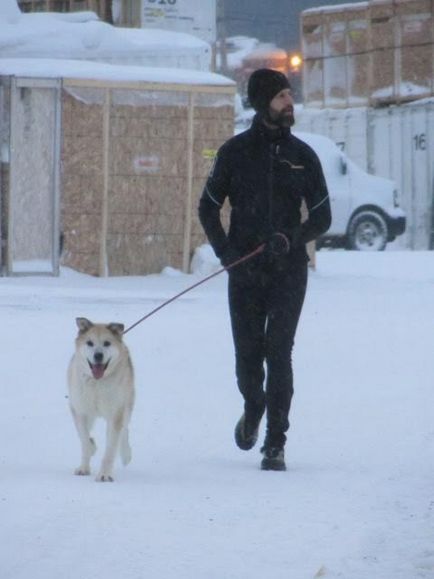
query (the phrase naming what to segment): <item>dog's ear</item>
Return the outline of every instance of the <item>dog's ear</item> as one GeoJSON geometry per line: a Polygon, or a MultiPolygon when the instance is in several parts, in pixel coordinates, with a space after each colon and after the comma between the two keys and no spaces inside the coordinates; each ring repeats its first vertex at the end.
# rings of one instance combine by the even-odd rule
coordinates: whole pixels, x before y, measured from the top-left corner
{"type": "Polygon", "coordinates": [[[122,337],[124,330],[125,327],[124,324],[120,323],[111,323],[107,325],[107,328],[114,334],[120,337],[122,337]]]}
{"type": "Polygon", "coordinates": [[[81,317],[77,317],[79,318],[76,318],[76,323],[80,333],[83,333],[89,330],[93,325],[91,321],[86,318],[81,317]]]}

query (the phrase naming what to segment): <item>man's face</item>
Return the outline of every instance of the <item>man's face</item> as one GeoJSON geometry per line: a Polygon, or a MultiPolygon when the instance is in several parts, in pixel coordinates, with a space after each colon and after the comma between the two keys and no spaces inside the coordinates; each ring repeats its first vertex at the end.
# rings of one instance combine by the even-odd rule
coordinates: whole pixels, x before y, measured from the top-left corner
{"type": "Polygon", "coordinates": [[[294,124],[294,101],[290,89],[283,89],[274,97],[270,103],[268,113],[268,119],[271,123],[279,126],[290,127],[294,124]]]}

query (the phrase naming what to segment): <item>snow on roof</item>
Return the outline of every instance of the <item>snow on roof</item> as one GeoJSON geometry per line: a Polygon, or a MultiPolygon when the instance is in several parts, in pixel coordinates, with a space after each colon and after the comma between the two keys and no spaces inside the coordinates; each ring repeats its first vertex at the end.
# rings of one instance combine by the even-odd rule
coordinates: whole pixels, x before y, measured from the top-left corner
{"type": "Polygon", "coordinates": [[[153,68],[149,67],[117,65],[102,63],[73,60],[45,59],[21,59],[17,58],[5,59],[0,58],[0,75],[7,76],[18,76],[34,78],[73,78],[118,81],[184,84],[224,86],[235,86],[235,82],[219,74],[194,70],[166,68],[153,68]]]}
{"type": "Polygon", "coordinates": [[[275,57],[280,56],[278,57],[287,58],[287,52],[283,49],[276,47],[276,45],[271,43],[266,43],[268,44],[263,44],[254,49],[248,56],[252,58],[256,58],[265,57],[272,55],[275,57]]]}
{"type": "Polygon", "coordinates": [[[0,53],[2,57],[48,57],[65,58],[107,57],[115,53],[154,51],[172,53],[177,51],[188,52],[211,52],[209,44],[189,34],[155,29],[132,29],[115,27],[98,19],[93,12],[69,13],[32,13],[15,15],[0,12],[0,53]]]}
{"type": "Polygon", "coordinates": [[[370,2],[364,1],[356,2],[343,4],[319,6],[303,10],[302,13],[303,15],[311,13],[326,12],[331,12],[347,10],[358,10],[367,8],[370,2]]]}
{"type": "Polygon", "coordinates": [[[92,12],[60,13],[21,13],[15,0],[0,0],[0,74],[17,76],[55,78],[72,78],[142,82],[206,85],[235,86],[233,81],[221,75],[208,72],[209,68],[206,64],[211,50],[209,44],[189,34],[156,29],[132,29],[115,27],[102,21],[92,12]]]}

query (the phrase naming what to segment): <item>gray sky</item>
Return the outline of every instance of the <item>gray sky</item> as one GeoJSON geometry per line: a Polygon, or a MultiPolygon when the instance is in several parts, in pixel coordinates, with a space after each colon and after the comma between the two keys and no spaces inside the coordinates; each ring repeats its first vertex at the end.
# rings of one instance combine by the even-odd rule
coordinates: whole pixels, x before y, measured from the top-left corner
{"type": "Polygon", "coordinates": [[[226,36],[240,35],[253,36],[265,42],[274,42],[277,46],[290,50],[295,50],[299,48],[299,19],[301,11],[308,8],[340,4],[357,3],[346,0],[267,0],[222,0],[225,12],[226,36]]]}

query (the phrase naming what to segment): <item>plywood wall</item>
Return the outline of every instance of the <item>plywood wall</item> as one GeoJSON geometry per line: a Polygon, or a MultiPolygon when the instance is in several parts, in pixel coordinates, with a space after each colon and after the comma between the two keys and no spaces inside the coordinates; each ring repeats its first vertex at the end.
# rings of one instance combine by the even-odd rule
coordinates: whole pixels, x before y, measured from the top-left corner
{"type": "Polygon", "coordinates": [[[188,95],[174,95],[170,98],[157,92],[144,98],[122,92],[113,95],[109,109],[108,138],[104,135],[104,97],[93,90],[92,98],[78,98],[66,90],[63,99],[63,133],[62,228],[64,236],[63,264],[93,275],[139,275],[159,272],[166,266],[182,269],[186,262],[185,252],[191,253],[206,240],[197,219],[197,206],[212,160],[212,154],[233,132],[233,112],[232,99],[196,95],[195,105],[191,114],[188,95]],[[102,253],[104,262],[102,271],[101,259],[102,253]],[[189,121],[193,130],[189,134],[189,121]]]}
{"type": "Polygon", "coordinates": [[[304,61],[304,101],[307,106],[330,107],[377,106],[409,101],[434,95],[434,0],[372,0],[348,5],[313,9],[302,13],[301,24],[304,61]]]}

